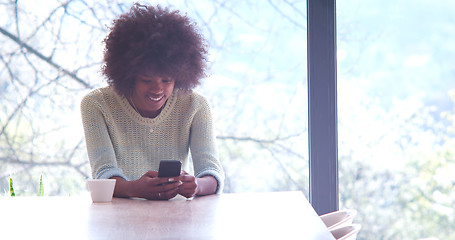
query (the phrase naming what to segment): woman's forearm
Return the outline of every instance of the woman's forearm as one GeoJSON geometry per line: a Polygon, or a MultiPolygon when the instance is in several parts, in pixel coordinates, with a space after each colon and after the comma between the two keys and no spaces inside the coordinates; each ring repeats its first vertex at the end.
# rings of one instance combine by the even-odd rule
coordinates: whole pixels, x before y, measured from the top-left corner
{"type": "Polygon", "coordinates": [[[217,187],[218,187],[218,183],[216,179],[212,176],[208,175],[201,178],[197,178],[197,190],[196,195],[202,196],[216,193],[217,187]]]}
{"type": "Polygon", "coordinates": [[[133,183],[124,179],[120,177],[113,177],[110,179],[116,179],[116,183],[114,191],[114,197],[119,197],[124,198],[135,197],[133,185],[133,183]]]}

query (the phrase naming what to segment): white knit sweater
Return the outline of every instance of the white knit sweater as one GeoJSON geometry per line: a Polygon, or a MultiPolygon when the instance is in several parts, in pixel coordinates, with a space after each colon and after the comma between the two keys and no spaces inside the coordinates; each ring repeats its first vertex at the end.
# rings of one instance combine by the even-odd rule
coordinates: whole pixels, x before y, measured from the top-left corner
{"type": "Polygon", "coordinates": [[[194,173],[194,177],[202,177],[208,175],[215,177],[218,183],[217,194],[222,191],[224,183],[224,173],[217,154],[214,129],[210,107],[206,99],[193,91],[184,91],[176,89],[167,101],[160,114],[155,118],[145,118],[135,111],[126,98],[118,95],[111,86],[94,90],[85,96],[81,103],[81,111],[87,149],[92,171],[93,178],[107,178],[118,176],[128,180],[136,180],[149,170],[157,170],[160,160],[180,160],[183,164],[183,168],[194,173]],[[189,158],[189,150],[191,150],[192,165],[189,158]]]}

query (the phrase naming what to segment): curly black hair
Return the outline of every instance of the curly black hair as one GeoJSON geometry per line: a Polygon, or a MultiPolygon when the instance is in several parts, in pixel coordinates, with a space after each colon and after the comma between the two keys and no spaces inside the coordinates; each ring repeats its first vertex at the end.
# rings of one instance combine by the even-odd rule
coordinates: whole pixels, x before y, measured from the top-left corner
{"type": "Polygon", "coordinates": [[[168,8],[149,6],[135,3],[128,12],[121,15],[114,21],[109,34],[105,39],[104,62],[102,69],[103,74],[107,77],[107,83],[115,89],[120,95],[130,96],[137,76],[145,72],[151,72],[161,77],[169,77],[175,79],[175,88],[192,89],[200,84],[200,79],[206,76],[207,48],[203,37],[192,20],[185,15],[181,15],[177,10],[172,11],[168,8]]]}

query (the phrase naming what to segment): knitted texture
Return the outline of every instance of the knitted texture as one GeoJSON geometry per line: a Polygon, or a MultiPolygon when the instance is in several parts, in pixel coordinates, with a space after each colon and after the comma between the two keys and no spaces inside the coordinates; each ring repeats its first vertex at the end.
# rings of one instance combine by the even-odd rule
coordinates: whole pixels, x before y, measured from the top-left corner
{"type": "Polygon", "coordinates": [[[217,194],[222,191],[224,183],[224,173],[217,153],[212,115],[208,102],[204,97],[192,91],[183,91],[176,88],[170,96],[160,114],[155,118],[145,118],[135,111],[126,98],[117,94],[112,87],[106,87],[93,90],[82,99],[81,106],[81,112],[85,135],[87,149],[92,171],[93,178],[107,178],[118,176],[128,180],[137,180],[146,172],[150,170],[158,170],[160,160],[181,160],[184,169],[194,172],[194,177],[202,177],[208,175],[214,176],[218,183],[217,194]],[[188,159],[191,151],[191,160],[188,159]]]}

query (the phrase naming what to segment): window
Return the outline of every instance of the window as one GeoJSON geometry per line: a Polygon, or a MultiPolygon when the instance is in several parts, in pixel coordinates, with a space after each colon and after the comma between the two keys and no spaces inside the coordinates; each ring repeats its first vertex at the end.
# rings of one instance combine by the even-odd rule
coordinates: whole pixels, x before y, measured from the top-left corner
{"type": "Polygon", "coordinates": [[[454,238],[454,226],[455,180],[453,173],[455,167],[454,132],[455,49],[452,41],[455,37],[454,17],[455,5],[453,1],[345,1],[337,1],[338,65],[338,98],[339,178],[340,208],[354,208],[360,211],[357,219],[363,226],[358,239],[420,239],[424,238],[447,239],[454,238]]]}
{"type": "MultiPolygon", "coordinates": [[[[301,190],[308,195],[308,157],[306,66],[306,18],[305,1],[268,1],[264,2],[239,0],[227,1],[183,1],[153,1],[173,6],[195,19],[207,38],[210,49],[210,65],[212,74],[198,90],[208,97],[216,114],[220,153],[227,175],[225,192],[301,190]]],[[[29,0],[4,3],[0,5],[2,24],[0,38],[0,93],[2,97],[0,116],[0,182],[1,189],[8,193],[8,182],[10,175],[14,180],[17,195],[35,195],[42,174],[46,195],[76,195],[86,190],[85,178],[90,177],[90,172],[79,112],[80,98],[92,89],[106,85],[99,73],[103,47],[102,42],[113,19],[129,8],[131,1],[89,1],[71,0],[64,4],[59,1],[49,1],[44,4],[29,0]]]]}

